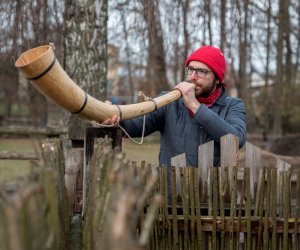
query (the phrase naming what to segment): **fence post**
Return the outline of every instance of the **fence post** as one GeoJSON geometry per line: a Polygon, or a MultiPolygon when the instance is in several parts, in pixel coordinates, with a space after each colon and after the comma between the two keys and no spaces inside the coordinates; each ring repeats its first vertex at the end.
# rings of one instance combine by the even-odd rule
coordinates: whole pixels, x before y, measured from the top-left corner
{"type": "Polygon", "coordinates": [[[186,157],[185,153],[178,155],[171,158],[171,166],[175,167],[176,181],[176,187],[177,197],[181,197],[182,193],[181,191],[180,178],[180,167],[185,167],[186,165],[186,157]]]}
{"type": "Polygon", "coordinates": [[[71,145],[66,145],[66,141],[64,141],[64,146],[65,168],[65,182],[67,194],[69,202],[70,209],[71,215],[75,213],[81,213],[82,201],[82,167],[84,156],[84,148],[72,148],[71,145]]]}
{"type": "MultiPolygon", "coordinates": [[[[221,150],[221,177],[222,183],[221,181],[220,185],[224,186],[224,181],[225,183],[228,179],[228,175],[229,177],[229,185],[227,191],[230,191],[232,187],[232,180],[231,176],[233,176],[233,168],[238,166],[239,146],[238,139],[235,135],[229,134],[225,135],[220,138],[221,150]],[[228,168],[228,173],[226,173],[226,168],[228,168]]],[[[228,196],[228,192],[225,192],[225,202],[230,202],[230,198],[228,196]]]]}
{"type": "Polygon", "coordinates": [[[203,202],[207,201],[208,188],[209,178],[209,168],[213,167],[214,153],[214,141],[211,141],[206,143],[199,146],[198,149],[198,178],[201,195],[200,193],[200,201],[203,202]]]}
{"type": "Polygon", "coordinates": [[[261,149],[255,146],[250,143],[246,142],[246,167],[249,167],[251,171],[250,180],[250,190],[252,199],[255,200],[255,195],[257,186],[258,174],[258,169],[260,169],[262,167],[261,162],[261,149]]]}
{"type": "Polygon", "coordinates": [[[118,128],[113,128],[91,127],[87,127],[85,131],[84,149],[83,170],[83,174],[82,193],[83,197],[82,198],[82,209],[83,213],[84,213],[86,205],[86,199],[88,190],[88,186],[90,181],[90,169],[89,162],[91,159],[93,155],[94,146],[94,142],[96,138],[103,138],[107,136],[108,137],[112,139],[112,146],[114,149],[118,149],[118,151],[121,151],[122,147],[122,130],[118,128]]]}

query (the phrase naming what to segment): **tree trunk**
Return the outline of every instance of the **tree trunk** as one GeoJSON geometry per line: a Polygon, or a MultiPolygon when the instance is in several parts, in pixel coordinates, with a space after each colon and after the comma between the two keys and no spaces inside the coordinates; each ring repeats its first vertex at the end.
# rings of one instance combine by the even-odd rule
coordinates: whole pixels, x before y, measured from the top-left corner
{"type": "Polygon", "coordinates": [[[241,21],[238,22],[239,28],[239,66],[238,77],[239,81],[237,87],[239,91],[240,96],[244,101],[248,115],[249,130],[253,129],[255,125],[255,119],[251,99],[251,95],[249,95],[250,86],[249,80],[249,76],[247,71],[249,55],[249,43],[248,39],[249,17],[249,4],[248,0],[244,0],[242,9],[237,0],[237,9],[239,10],[240,16],[244,16],[243,22],[241,21]],[[242,15],[242,10],[243,12],[244,15],[242,15]]]}
{"type": "MultiPolygon", "coordinates": [[[[48,34],[45,30],[47,18],[47,11],[48,5],[47,0],[38,0],[36,3],[31,1],[31,15],[33,18],[33,28],[34,38],[33,47],[39,46],[46,43],[48,38],[48,34]]],[[[48,108],[47,101],[44,95],[41,95],[37,89],[30,84],[29,85],[28,89],[29,93],[29,107],[31,120],[33,125],[39,127],[44,127],[47,125],[48,115],[48,108]]]]}
{"type": "MultiPolygon", "coordinates": [[[[182,57],[184,59],[182,60],[186,60],[187,59],[190,45],[189,39],[188,22],[189,4],[189,0],[181,0],[180,2],[182,6],[182,11],[183,25],[184,43],[184,49],[182,57]]],[[[185,79],[185,70],[182,66],[182,80],[185,79]]],[[[184,66],[185,61],[183,63],[183,66],[184,66]]]]}
{"type": "MultiPolygon", "coordinates": [[[[66,71],[75,82],[90,95],[98,99],[104,100],[106,97],[106,84],[107,62],[107,0],[90,0],[86,1],[76,0],[66,0],[65,5],[65,28],[64,33],[65,39],[64,48],[65,52],[64,65],[66,71]]],[[[70,115],[68,120],[69,136],[71,140],[83,140],[84,134],[85,122],[74,115],[70,115]]]]}
{"type": "Polygon", "coordinates": [[[130,42],[128,37],[129,37],[127,28],[126,27],[126,22],[125,13],[123,12],[121,12],[121,17],[123,28],[124,35],[125,41],[125,45],[126,61],[126,65],[128,73],[128,79],[130,91],[131,97],[131,101],[133,104],[135,95],[134,90],[134,84],[132,74],[133,73],[132,66],[130,59],[130,42]]]}
{"type": "Polygon", "coordinates": [[[271,26],[270,28],[271,22],[271,0],[268,0],[267,22],[267,29],[266,54],[266,58],[265,77],[265,83],[263,96],[264,112],[265,113],[263,125],[264,133],[269,134],[270,126],[271,123],[270,118],[271,116],[269,106],[270,108],[271,101],[269,98],[269,77],[270,53],[271,43],[270,45],[271,35],[271,26]]]}
{"type": "Polygon", "coordinates": [[[213,45],[212,32],[212,26],[211,28],[212,23],[211,8],[211,1],[209,0],[205,0],[204,3],[204,9],[207,16],[207,27],[209,40],[209,44],[212,45],[213,45]]]}
{"type": "Polygon", "coordinates": [[[220,27],[221,31],[220,46],[221,51],[224,51],[226,43],[226,10],[227,12],[226,5],[226,0],[221,0],[220,9],[220,27]]]}
{"type": "Polygon", "coordinates": [[[287,17],[287,13],[289,4],[289,1],[283,0],[279,0],[278,29],[277,43],[276,47],[277,51],[277,56],[276,61],[277,59],[276,77],[274,89],[274,114],[273,131],[274,135],[278,136],[282,136],[282,116],[283,108],[282,110],[283,100],[283,91],[284,71],[284,67],[283,63],[284,53],[283,55],[284,47],[284,38],[286,35],[286,29],[285,24],[286,25],[285,21],[287,17]]]}
{"type": "Polygon", "coordinates": [[[148,52],[148,56],[146,72],[146,82],[145,89],[147,90],[147,94],[153,97],[162,91],[167,90],[170,88],[167,82],[166,73],[166,68],[164,48],[164,43],[162,29],[159,17],[160,17],[158,5],[157,1],[140,0],[143,7],[143,16],[147,26],[149,43],[148,52]]]}
{"type": "Polygon", "coordinates": [[[296,92],[292,85],[293,69],[294,66],[292,62],[292,48],[290,38],[290,28],[291,26],[289,18],[289,13],[288,8],[289,10],[290,1],[288,0],[289,1],[285,1],[284,11],[285,15],[284,22],[285,31],[284,40],[286,46],[285,53],[285,60],[283,88],[283,122],[282,127],[283,125],[283,131],[288,131],[289,129],[290,120],[293,116],[293,105],[294,101],[293,94],[294,93],[296,92]]]}

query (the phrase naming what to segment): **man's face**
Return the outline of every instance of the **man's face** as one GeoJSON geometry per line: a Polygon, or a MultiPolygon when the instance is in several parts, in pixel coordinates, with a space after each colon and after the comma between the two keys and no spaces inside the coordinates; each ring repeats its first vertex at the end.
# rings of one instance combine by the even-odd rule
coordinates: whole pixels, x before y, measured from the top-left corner
{"type": "Polygon", "coordinates": [[[216,87],[219,82],[220,81],[216,79],[214,74],[209,67],[205,64],[201,62],[195,61],[191,61],[188,66],[191,69],[196,69],[193,71],[191,70],[193,74],[187,74],[187,81],[196,85],[195,92],[196,97],[205,97],[209,96],[210,93],[216,89],[216,87]],[[203,73],[202,74],[200,73],[201,77],[199,77],[199,73],[198,72],[198,76],[195,70],[199,70],[203,73]]]}

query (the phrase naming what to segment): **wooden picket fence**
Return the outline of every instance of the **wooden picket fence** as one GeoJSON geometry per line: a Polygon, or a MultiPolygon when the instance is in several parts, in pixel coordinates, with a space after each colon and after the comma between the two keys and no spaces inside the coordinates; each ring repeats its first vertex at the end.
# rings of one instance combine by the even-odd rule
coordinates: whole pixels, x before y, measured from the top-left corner
{"type": "MultiPolygon", "coordinates": [[[[108,211],[101,213],[103,217],[94,215],[87,210],[86,215],[92,222],[95,218],[102,220],[102,225],[106,225],[95,238],[105,235],[112,237],[112,233],[119,224],[132,226],[127,228],[131,233],[132,238],[135,232],[139,235],[150,235],[149,241],[144,239],[149,249],[299,249],[300,223],[299,217],[300,199],[300,168],[294,168],[279,159],[276,166],[263,166],[261,162],[261,152],[259,148],[249,143],[246,144],[246,166],[238,166],[238,142],[236,136],[228,135],[221,139],[221,168],[213,167],[213,141],[199,147],[199,168],[185,166],[185,155],[180,155],[172,159],[172,168],[154,166],[143,162],[139,165],[135,162],[127,163],[122,167],[118,164],[100,164],[102,166],[111,165],[111,170],[100,170],[109,173],[118,173],[117,177],[111,179],[119,181],[129,172],[131,176],[125,185],[121,185],[116,191],[113,183],[106,178],[101,178],[99,167],[90,172],[92,176],[101,180],[97,186],[96,191],[92,191],[92,197],[88,194],[93,205],[87,203],[87,207],[116,207],[118,203],[120,210],[108,211]],[[135,210],[126,203],[122,196],[132,183],[139,184],[139,191],[134,199],[139,208],[135,210]],[[128,211],[128,208],[135,223],[116,221],[110,218],[119,218],[118,211],[128,211]],[[161,199],[155,221],[153,214],[155,210],[154,202],[158,194],[161,199]],[[97,198],[100,191],[104,195],[101,199],[97,198]],[[152,188],[147,188],[146,179],[152,188]],[[141,211],[141,203],[146,210],[141,211]],[[149,227],[149,217],[153,222],[149,227]],[[138,219],[137,233],[135,224],[138,219]],[[138,202],[138,197],[145,200],[138,202]],[[158,179],[153,185],[153,179],[158,179]],[[111,190],[106,193],[105,189],[111,190]],[[107,200],[108,204],[103,205],[107,200]],[[103,234],[104,230],[108,234],[103,234]]],[[[125,243],[119,239],[114,241],[114,247],[107,249],[128,249],[125,243]]],[[[92,237],[85,242],[95,242],[92,237]]],[[[98,249],[97,247],[90,245],[90,249],[98,249]]],[[[96,222],[87,224],[100,225],[96,222]]],[[[103,161],[103,151],[100,157],[103,161]]],[[[91,228],[85,230],[92,232],[91,228]]],[[[99,164],[91,164],[98,167],[99,164]]],[[[132,194],[137,192],[130,190],[132,194]]]]}
{"type": "Polygon", "coordinates": [[[55,144],[44,147],[43,156],[44,161],[42,166],[37,167],[33,169],[29,176],[20,179],[13,183],[6,184],[0,183],[0,250],[39,250],[43,249],[56,250],[64,250],[69,249],[69,242],[70,220],[64,182],[64,177],[63,160],[60,143],[58,141],[55,144]]]}
{"type": "MultiPolygon", "coordinates": [[[[261,160],[261,150],[248,142],[245,148],[245,165],[241,166],[238,161],[239,151],[236,137],[228,135],[221,138],[221,167],[213,167],[213,155],[214,143],[210,142],[199,147],[199,163],[198,168],[186,166],[184,154],[172,159],[172,167],[156,166],[142,162],[129,162],[123,154],[112,147],[109,139],[95,139],[93,143],[93,155],[84,155],[82,195],[82,241],[76,248],[70,243],[72,236],[69,226],[72,214],[70,210],[70,201],[65,182],[75,182],[76,178],[66,174],[74,174],[77,170],[72,172],[69,167],[74,163],[65,163],[60,140],[57,139],[43,145],[44,166],[34,170],[29,180],[17,183],[12,192],[7,186],[0,187],[0,250],[38,249],[83,249],[87,250],[110,249],[245,249],[300,249],[300,169],[279,160],[276,166],[264,166],[261,160]]],[[[76,155],[76,150],[69,153],[76,155]]]]}
{"type": "Polygon", "coordinates": [[[258,186],[254,196],[251,196],[250,187],[250,168],[233,168],[231,176],[232,182],[229,186],[229,178],[222,186],[222,168],[210,168],[207,186],[207,195],[201,197],[201,188],[199,184],[197,169],[188,167],[180,167],[179,176],[181,188],[181,195],[178,195],[178,186],[176,186],[176,167],[171,168],[171,190],[166,184],[168,173],[167,168],[154,169],[148,165],[143,171],[149,172],[158,171],[160,177],[155,190],[163,195],[164,201],[159,208],[158,217],[154,225],[154,230],[151,236],[150,243],[151,249],[298,249],[299,245],[300,223],[299,219],[300,185],[300,169],[294,170],[280,171],[278,177],[276,168],[263,168],[259,173],[258,186]],[[295,189],[291,189],[291,174],[295,175],[296,185],[295,189]],[[238,170],[241,174],[241,180],[237,180],[238,170]],[[280,183],[277,183],[278,178],[280,183]]]}

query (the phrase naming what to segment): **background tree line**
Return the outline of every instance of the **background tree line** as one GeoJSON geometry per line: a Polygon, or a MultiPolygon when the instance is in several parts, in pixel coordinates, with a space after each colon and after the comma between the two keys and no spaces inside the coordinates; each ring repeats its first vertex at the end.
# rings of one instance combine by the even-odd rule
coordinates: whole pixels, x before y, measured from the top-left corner
{"type": "Polygon", "coordinates": [[[154,96],[163,90],[169,89],[184,78],[184,62],[188,54],[201,45],[208,44],[220,47],[228,59],[227,79],[228,91],[241,97],[245,102],[248,114],[248,123],[249,131],[263,130],[278,135],[287,132],[299,132],[300,118],[300,77],[299,70],[300,48],[300,2],[295,0],[264,0],[260,1],[240,0],[177,0],[173,1],[121,0],[116,1],[90,0],[83,1],[69,0],[62,1],[56,0],[3,0],[0,4],[1,22],[0,27],[2,35],[0,39],[0,83],[2,87],[1,99],[1,114],[5,119],[13,114],[14,105],[17,101],[28,104],[31,117],[36,117],[36,124],[45,125],[49,114],[49,103],[29,85],[27,93],[21,98],[18,94],[22,85],[14,67],[14,62],[20,53],[32,47],[51,42],[55,43],[58,58],[72,78],[94,96],[103,100],[110,95],[111,82],[106,81],[107,61],[110,68],[111,57],[106,58],[106,42],[118,50],[119,73],[122,79],[120,88],[125,88],[129,96],[135,97],[137,89],[143,89],[147,95],[154,96]],[[254,73],[264,81],[261,87],[252,86],[254,73]],[[89,78],[90,71],[95,72],[89,78]]]}

